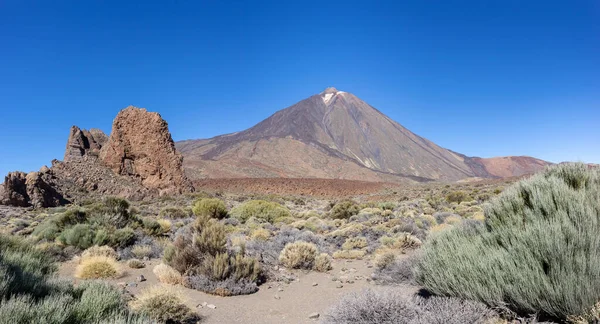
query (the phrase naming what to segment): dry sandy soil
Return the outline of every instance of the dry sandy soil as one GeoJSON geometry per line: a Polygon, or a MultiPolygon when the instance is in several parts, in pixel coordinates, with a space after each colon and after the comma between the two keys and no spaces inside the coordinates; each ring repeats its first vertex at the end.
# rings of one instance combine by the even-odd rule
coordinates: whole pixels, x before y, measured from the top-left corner
{"type": "MultiPolygon", "coordinates": [[[[322,319],[332,305],[336,304],[339,299],[346,294],[363,290],[370,287],[376,289],[395,289],[403,291],[407,294],[414,294],[418,289],[413,286],[384,287],[375,285],[369,279],[373,271],[367,260],[333,260],[333,269],[326,273],[295,271],[291,272],[298,278],[290,283],[278,282],[268,282],[260,286],[260,290],[255,294],[239,296],[223,297],[216,296],[178,286],[173,288],[181,292],[188,306],[203,317],[202,323],[278,323],[315,323],[322,319]],[[309,316],[314,313],[320,313],[320,319],[310,319],[309,316]],[[215,305],[215,309],[207,307],[198,307],[204,303],[215,305]],[[342,287],[338,288],[341,283],[342,287]]],[[[159,259],[146,262],[146,267],[141,269],[127,269],[124,276],[109,282],[121,286],[127,284],[136,283],[135,287],[126,286],[127,291],[135,295],[146,288],[161,284],[152,272],[153,267],[160,263],[159,259]],[[136,278],[142,274],[147,280],[143,282],[137,282],[136,278]]],[[[81,280],[72,278],[77,265],[76,261],[70,261],[61,265],[59,276],[70,279],[76,283],[81,280]]]]}

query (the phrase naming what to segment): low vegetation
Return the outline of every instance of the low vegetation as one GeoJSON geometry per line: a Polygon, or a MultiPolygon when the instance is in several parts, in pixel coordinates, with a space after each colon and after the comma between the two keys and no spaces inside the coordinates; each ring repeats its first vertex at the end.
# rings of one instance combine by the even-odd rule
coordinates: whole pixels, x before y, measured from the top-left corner
{"type": "Polygon", "coordinates": [[[506,307],[519,314],[537,314],[558,320],[565,320],[575,316],[586,317],[600,299],[600,240],[598,234],[600,230],[600,171],[581,164],[556,166],[527,180],[522,181],[506,190],[498,197],[491,200],[485,211],[485,226],[477,222],[468,222],[435,236],[425,244],[422,257],[417,268],[417,281],[435,295],[454,296],[480,301],[495,307],[506,307]]]}

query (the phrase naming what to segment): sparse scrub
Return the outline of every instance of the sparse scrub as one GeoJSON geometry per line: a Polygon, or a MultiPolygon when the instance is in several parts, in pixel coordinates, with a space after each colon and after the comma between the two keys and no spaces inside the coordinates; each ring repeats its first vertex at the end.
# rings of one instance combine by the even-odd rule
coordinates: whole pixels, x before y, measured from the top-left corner
{"type": "Polygon", "coordinates": [[[136,259],[131,259],[127,261],[127,263],[128,267],[132,269],[138,269],[143,268],[145,267],[145,263],[143,261],[136,259]]]}
{"type": "Polygon", "coordinates": [[[342,246],[342,249],[345,250],[361,249],[367,247],[368,245],[367,239],[364,237],[353,237],[346,239],[346,240],[342,246]]]}
{"type": "Polygon", "coordinates": [[[446,196],[446,201],[452,203],[452,202],[459,203],[472,199],[464,192],[462,191],[453,191],[446,196]]]}
{"type": "Polygon", "coordinates": [[[348,219],[352,216],[357,215],[360,210],[358,205],[356,202],[349,200],[345,200],[339,202],[334,205],[329,214],[331,218],[338,219],[348,219]]]}
{"type": "Polygon", "coordinates": [[[75,287],[65,281],[58,281],[52,278],[56,268],[52,259],[46,254],[22,240],[0,236],[0,295],[2,299],[0,303],[0,323],[15,323],[19,324],[34,323],[70,323],[74,324],[93,323],[151,323],[147,319],[130,314],[118,290],[109,284],[98,282],[85,282],[75,287]]]}
{"type": "Polygon", "coordinates": [[[332,264],[331,266],[332,260],[331,258],[328,254],[324,253],[320,253],[315,259],[313,270],[321,272],[325,272],[332,269],[332,264]]]}
{"type": "Polygon", "coordinates": [[[501,195],[491,200],[485,211],[485,227],[478,222],[469,222],[435,236],[424,246],[423,257],[417,268],[417,281],[434,294],[456,296],[482,301],[491,306],[505,305],[518,314],[538,313],[544,316],[562,320],[570,316],[585,316],[600,299],[600,283],[597,279],[600,273],[600,241],[597,234],[600,230],[600,171],[581,164],[556,166],[506,189],[501,195]]]}
{"type": "Polygon", "coordinates": [[[444,323],[451,324],[462,324],[466,323],[481,324],[488,323],[498,316],[483,304],[454,298],[438,297],[425,298],[416,296],[411,298],[390,290],[377,292],[372,290],[366,290],[359,293],[354,293],[346,296],[328,312],[324,319],[324,323],[331,324],[361,323],[366,324],[393,324],[397,323],[414,324],[444,323]]]}
{"type": "Polygon", "coordinates": [[[192,208],[194,215],[204,217],[208,217],[218,219],[222,219],[226,217],[228,212],[226,207],[224,203],[221,199],[215,198],[204,198],[196,201],[192,208]]]}
{"type": "Polygon", "coordinates": [[[148,245],[135,245],[131,248],[131,252],[135,258],[140,259],[149,258],[152,254],[152,247],[148,245]]]}
{"type": "Polygon", "coordinates": [[[249,218],[254,217],[262,222],[266,222],[273,223],[276,219],[280,219],[292,216],[287,208],[275,202],[260,200],[251,200],[253,201],[248,201],[232,209],[230,214],[241,221],[246,222],[249,218]]]}
{"type": "Polygon", "coordinates": [[[96,279],[117,278],[121,276],[122,274],[121,268],[117,261],[113,258],[108,257],[104,256],[96,256],[83,259],[77,267],[75,277],[82,279],[96,279]]]}
{"type": "Polygon", "coordinates": [[[145,290],[140,293],[135,300],[130,303],[131,308],[135,311],[151,318],[163,322],[185,323],[200,319],[198,315],[192,312],[190,308],[185,305],[180,294],[172,290],[157,286],[145,290]]]}
{"type": "Polygon", "coordinates": [[[185,209],[177,207],[169,206],[171,207],[166,207],[160,210],[159,215],[159,217],[164,218],[178,219],[190,217],[191,215],[185,209]]]}
{"type": "Polygon", "coordinates": [[[317,248],[315,244],[310,243],[302,241],[291,243],[286,244],[279,257],[279,261],[286,267],[292,269],[312,269],[315,262],[315,258],[317,257],[317,248]]]}
{"type": "Polygon", "coordinates": [[[165,264],[162,263],[154,267],[153,272],[158,278],[159,282],[167,284],[176,285],[182,283],[182,275],[176,270],[165,264]]]}
{"type": "Polygon", "coordinates": [[[81,258],[84,259],[92,257],[101,256],[117,259],[118,256],[114,249],[108,246],[97,246],[97,245],[91,247],[87,249],[82,253],[81,258]]]}

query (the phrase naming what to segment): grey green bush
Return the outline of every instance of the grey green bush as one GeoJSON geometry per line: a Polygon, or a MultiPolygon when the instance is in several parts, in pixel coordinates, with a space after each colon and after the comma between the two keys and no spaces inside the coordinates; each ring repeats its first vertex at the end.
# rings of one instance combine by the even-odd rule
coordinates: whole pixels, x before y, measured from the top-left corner
{"type": "Polygon", "coordinates": [[[130,313],[120,292],[110,284],[99,282],[87,282],[75,287],[70,283],[53,279],[53,275],[57,269],[52,259],[47,255],[21,239],[0,236],[0,323],[24,323],[74,324],[85,323],[152,323],[152,322],[130,313]]]}
{"type": "Polygon", "coordinates": [[[485,209],[486,220],[485,225],[469,222],[448,231],[444,231],[427,242],[423,249],[423,254],[417,266],[416,276],[417,282],[436,295],[454,296],[481,301],[491,306],[506,307],[519,314],[538,314],[563,321],[570,315],[585,315],[600,299],[600,194],[600,171],[581,164],[567,164],[549,168],[544,172],[517,183],[489,202],[485,209]]]}
{"type": "Polygon", "coordinates": [[[275,202],[260,200],[250,200],[234,208],[230,212],[231,215],[243,222],[246,222],[249,218],[253,217],[262,222],[266,222],[273,223],[275,220],[291,216],[290,211],[285,207],[275,202]]]}

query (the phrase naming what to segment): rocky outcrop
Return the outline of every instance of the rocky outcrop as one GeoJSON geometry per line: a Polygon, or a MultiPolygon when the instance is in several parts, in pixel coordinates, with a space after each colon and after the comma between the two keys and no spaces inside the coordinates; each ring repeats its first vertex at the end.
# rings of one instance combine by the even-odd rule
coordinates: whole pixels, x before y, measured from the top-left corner
{"type": "Polygon", "coordinates": [[[67,162],[79,161],[88,157],[95,159],[99,156],[102,146],[108,141],[108,137],[99,129],[92,129],[88,130],[82,129],[76,126],[72,126],[70,132],[64,156],[64,161],[67,162]]]}
{"type": "Polygon", "coordinates": [[[3,190],[2,203],[8,205],[21,207],[25,207],[30,206],[29,202],[29,198],[27,193],[26,182],[26,173],[18,171],[13,172],[9,172],[5,177],[3,186],[3,190]]]}
{"type": "Polygon", "coordinates": [[[160,194],[172,194],[192,191],[193,187],[184,174],[182,166],[183,158],[176,150],[166,121],[157,113],[148,112],[144,109],[131,106],[119,112],[114,120],[110,137],[106,144],[101,148],[100,155],[101,162],[120,175],[128,176],[140,179],[143,186],[152,189],[157,189],[160,194]]]}
{"type": "Polygon", "coordinates": [[[32,172],[28,174],[18,171],[9,173],[5,178],[2,190],[0,191],[1,197],[0,199],[3,204],[8,205],[22,207],[28,207],[32,206],[36,208],[53,207],[62,205],[69,202],[45,179],[53,177],[50,169],[46,168],[39,172],[32,172]]]}

